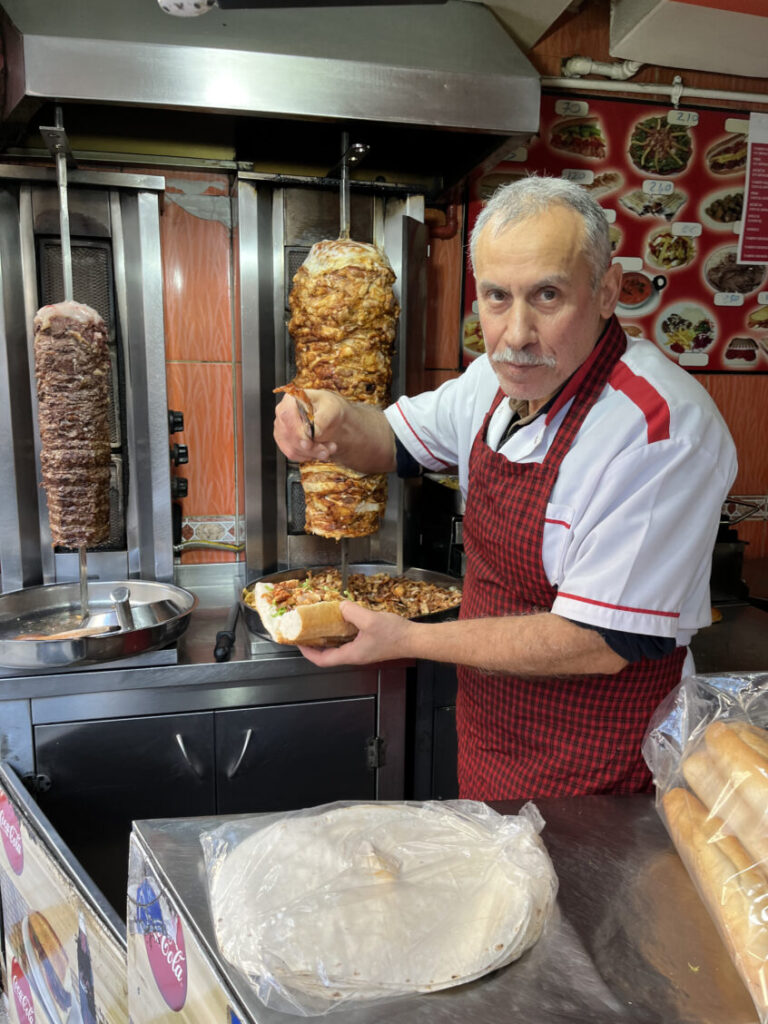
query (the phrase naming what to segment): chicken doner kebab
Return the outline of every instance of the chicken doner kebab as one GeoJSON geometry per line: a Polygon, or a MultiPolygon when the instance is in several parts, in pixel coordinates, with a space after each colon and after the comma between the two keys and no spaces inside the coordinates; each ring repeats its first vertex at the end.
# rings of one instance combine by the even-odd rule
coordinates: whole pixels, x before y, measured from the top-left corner
{"type": "Polygon", "coordinates": [[[41,307],[34,319],[34,351],[40,437],[42,482],[46,495],[53,544],[69,548],[93,547],[109,538],[110,435],[109,430],[109,381],[110,369],[106,327],[100,315],[89,306],[71,301],[41,307]]]}
{"type": "MultiPolygon", "coordinates": [[[[391,360],[400,309],[393,293],[395,275],[384,253],[374,245],[343,238],[317,242],[295,275],[289,299],[291,314],[288,327],[294,342],[297,371],[293,384],[284,389],[297,396],[300,389],[324,389],[334,391],[350,401],[367,403],[381,407],[388,403],[392,373],[391,360]]],[[[385,474],[366,475],[332,462],[309,461],[300,465],[301,480],[305,496],[305,531],[334,539],[363,537],[377,531],[387,503],[387,479],[385,474]]]]}

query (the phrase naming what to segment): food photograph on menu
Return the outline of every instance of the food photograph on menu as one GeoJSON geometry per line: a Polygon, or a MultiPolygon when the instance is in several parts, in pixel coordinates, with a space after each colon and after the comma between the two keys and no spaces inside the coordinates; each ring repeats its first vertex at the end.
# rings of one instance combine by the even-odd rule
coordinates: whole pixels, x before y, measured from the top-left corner
{"type": "MultiPolygon", "coordinates": [[[[695,109],[627,100],[582,97],[576,100],[546,95],[542,98],[541,131],[528,147],[470,182],[468,228],[472,227],[481,207],[496,187],[529,174],[565,177],[583,186],[603,206],[608,222],[614,261],[622,265],[623,277],[617,315],[628,334],[649,338],[671,359],[695,372],[735,372],[768,373],[768,264],[739,262],[739,236],[744,215],[749,116],[732,110],[695,109]]],[[[484,350],[472,275],[466,274],[461,360],[464,367],[484,350]]]]}

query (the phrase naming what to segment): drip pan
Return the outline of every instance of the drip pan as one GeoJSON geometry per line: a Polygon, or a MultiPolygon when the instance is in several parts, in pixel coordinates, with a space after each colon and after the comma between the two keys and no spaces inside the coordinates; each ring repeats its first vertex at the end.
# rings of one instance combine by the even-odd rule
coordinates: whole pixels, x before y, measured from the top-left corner
{"type": "Polygon", "coordinates": [[[56,637],[63,632],[77,629],[80,623],[80,582],[56,584],[27,588],[0,596],[0,666],[36,670],[116,660],[165,647],[179,638],[186,629],[197,599],[192,593],[176,586],[153,581],[126,580],[122,581],[88,581],[88,629],[100,632],[68,638],[56,637]],[[121,629],[112,593],[119,587],[129,588],[133,628],[121,629]],[[35,639],[23,639],[24,634],[32,634],[35,639]]]}

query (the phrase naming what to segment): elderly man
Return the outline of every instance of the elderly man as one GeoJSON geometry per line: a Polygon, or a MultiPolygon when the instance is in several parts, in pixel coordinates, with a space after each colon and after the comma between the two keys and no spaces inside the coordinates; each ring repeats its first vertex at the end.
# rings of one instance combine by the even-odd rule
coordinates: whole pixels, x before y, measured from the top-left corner
{"type": "Polygon", "coordinates": [[[467,569],[460,620],[423,625],[344,603],[342,614],[360,630],[353,642],[334,650],[301,650],[315,664],[370,663],[404,656],[458,664],[457,728],[460,796],[486,800],[645,790],[651,782],[639,748],[651,712],[680,679],[690,638],[710,622],[709,573],[721,506],[737,471],[734,446],[724,422],[703,388],[649,341],[626,337],[614,314],[623,272],[612,260],[604,211],[578,186],[561,179],[530,177],[499,189],[480,213],[470,242],[486,352],[461,377],[416,398],[402,398],[384,412],[320,391],[309,392],[316,407],[315,441],[306,440],[293,399],[285,398],[276,409],[275,437],[284,454],[295,461],[332,458],[362,472],[457,467],[466,502],[464,535],[467,569]]]}

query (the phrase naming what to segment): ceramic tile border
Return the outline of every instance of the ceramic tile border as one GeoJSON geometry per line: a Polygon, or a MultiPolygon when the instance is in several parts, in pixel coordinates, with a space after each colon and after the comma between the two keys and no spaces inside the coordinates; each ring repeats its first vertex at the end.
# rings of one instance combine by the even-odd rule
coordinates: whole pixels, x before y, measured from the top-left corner
{"type": "Polygon", "coordinates": [[[203,543],[217,543],[234,544],[238,543],[238,537],[243,535],[244,523],[241,516],[239,531],[237,518],[233,516],[183,516],[182,521],[182,544],[203,543]]]}

